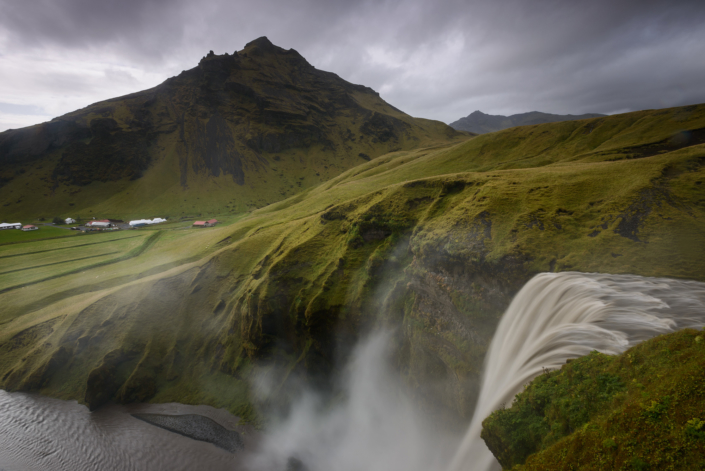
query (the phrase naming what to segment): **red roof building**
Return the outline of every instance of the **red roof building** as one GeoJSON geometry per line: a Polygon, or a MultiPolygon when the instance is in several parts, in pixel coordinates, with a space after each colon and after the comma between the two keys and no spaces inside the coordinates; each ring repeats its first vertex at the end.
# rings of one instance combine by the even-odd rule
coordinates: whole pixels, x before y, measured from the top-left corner
{"type": "Polygon", "coordinates": [[[192,226],[195,227],[208,227],[206,222],[204,221],[195,221],[192,226]]]}
{"type": "Polygon", "coordinates": [[[212,219],[207,221],[206,222],[206,226],[209,227],[215,226],[218,222],[217,219],[212,219]]]}

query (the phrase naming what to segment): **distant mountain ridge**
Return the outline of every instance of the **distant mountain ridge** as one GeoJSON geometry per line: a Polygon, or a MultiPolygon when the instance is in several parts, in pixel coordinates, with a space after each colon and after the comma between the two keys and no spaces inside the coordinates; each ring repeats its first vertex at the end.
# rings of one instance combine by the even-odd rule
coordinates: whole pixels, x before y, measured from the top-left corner
{"type": "Polygon", "coordinates": [[[546,113],[535,111],[507,116],[486,114],[478,110],[465,117],[458,120],[449,125],[454,129],[460,131],[466,131],[478,134],[488,133],[518,126],[541,124],[555,122],[580,120],[607,116],[602,114],[561,115],[546,113]]]}
{"type": "Polygon", "coordinates": [[[212,51],[195,66],[153,88],[97,103],[41,124],[0,133],[0,204],[5,218],[103,215],[109,217],[197,216],[203,214],[237,213],[276,202],[333,177],[352,167],[388,152],[467,138],[441,122],[414,118],[385,103],[373,89],[347,82],[333,73],[318,70],[296,51],[283,49],[261,36],[233,54],[216,55],[212,51]]]}

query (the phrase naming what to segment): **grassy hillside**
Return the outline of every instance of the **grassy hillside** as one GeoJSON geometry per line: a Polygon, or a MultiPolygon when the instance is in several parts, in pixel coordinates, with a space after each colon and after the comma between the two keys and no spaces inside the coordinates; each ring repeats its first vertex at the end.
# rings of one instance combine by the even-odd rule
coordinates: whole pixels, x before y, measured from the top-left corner
{"type": "Polygon", "coordinates": [[[705,333],[690,328],[679,332],[651,339],[616,357],[595,352],[571,362],[559,370],[547,373],[535,379],[516,399],[511,408],[495,411],[483,423],[483,438],[505,469],[520,470],[568,470],[577,468],[587,470],[620,469],[631,470],[668,469],[695,470],[705,468],[705,412],[703,387],[705,383],[705,333]]]}
{"type": "Polygon", "coordinates": [[[442,123],[411,117],[384,102],[374,90],[346,82],[334,74],[317,70],[295,51],[280,48],[261,37],[234,54],[206,55],[197,66],[151,89],[98,103],[39,125],[0,133],[0,218],[100,217],[120,218],[171,217],[236,214],[267,205],[325,181],[354,166],[391,151],[468,138],[442,123]]]}
{"type": "MultiPolygon", "coordinates": [[[[125,247],[119,260],[57,277],[27,279],[28,285],[0,292],[3,315],[0,331],[0,386],[84,401],[95,407],[106,401],[177,401],[226,407],[249,420],[257,420],[248,383],[266,362],[324,383],[360,335],[379,324],[401,325],[394,339],[397,365],[428,411],[462,423],[470,417],[477,393],[482,360],[498,320],[514,293],[537,272],[568,270],[626,273],[705,280],[705,144],[705,105],[509,129],[463,142],[389,153],[359,165],[326,182],[206,232],[156,231],[131,248],[125,247]]],[[[287,373],[281,375],[281,392],[286,393],[287,373]]]]}

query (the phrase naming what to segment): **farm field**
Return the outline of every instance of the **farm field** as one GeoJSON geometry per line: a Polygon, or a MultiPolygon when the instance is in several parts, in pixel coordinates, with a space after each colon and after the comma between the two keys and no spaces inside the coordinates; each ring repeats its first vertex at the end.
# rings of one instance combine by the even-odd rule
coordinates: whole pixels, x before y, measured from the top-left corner
{"type": "Polygon", "coordinates": [[[62,237],[72,237],[78,235],[78,231],[72,231],[68,228],[71,226],[59,227],[47,226],[36,224],[39,228],[38,230],[25,232],[20,230],[12,229],[0,231],[0,247],[6,244],[19,243],[44,239],[62,237]]]}
{"type": "Polygon", "coordinates": [[[126,233],[127,236],[115,237],[105,241],[96,241],[97,237],[78,237],[70,239],[71,245],[62,247],[50,248],[54,241],[45,241],[23,244],[23,248],[30,251],[4,255],[0,255],[0,290],[14,286],[66,273],[98,263],[104,262],[121,256],[133,249],[143,244],[147,234],[134,234],[126,233]]]}
{"type": "MultiPolygon", "coordinates": [[[[114,288],[149,275],[156,274],[202,258],[218,248],[217,242],[228,236],[227,232],[233,230],[227,226],[239,218],[230,217],[214,228],[190,229],[191,221],[179,221],[127,231],[85,234],[77,234],[71,237],[38,240],[0,245],[0,303],[3,307],[0,317],[0,326],[22,314],[31,313],[56,302],[79,295],[114,288]]],[[[69,233],[66,229],[51,228],[64,234],[69,233]]]]}

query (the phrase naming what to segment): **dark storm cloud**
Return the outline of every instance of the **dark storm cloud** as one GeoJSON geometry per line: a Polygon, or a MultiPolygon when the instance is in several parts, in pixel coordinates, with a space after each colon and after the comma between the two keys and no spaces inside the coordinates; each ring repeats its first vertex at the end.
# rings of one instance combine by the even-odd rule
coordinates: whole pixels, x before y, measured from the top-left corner
{"type": "Polygon", "coordinates": [[[2,25],[10,34],[13,47],[40,48],[50,46],[80,49],[102,47],[108,44],[127,44],[135,55],[158,51],[162,48],[151,49],[162,41],[167,43],[178,41],[180,36],[184,4],[177,0],[39,0],[19,1],[10,0],[1,2],[3,14],[2,25]]]}
{"type": "MultiPolygon", "coordinates": [[[[43,59],[59,56],[84,65],[87,72],[69,67],[54,73],[73,77],[77,88],[67,105],[79,101],[81,88],[98,92],[85,94],[83,104],[150,86],[193,66],[211,49],[218,53],[236,51],[255,38],[266,34],[276,45],[297,50],[318,68],[335,72],[347,80],[368,85],[380,92],[387,101],[411,114],[450,122],[477,109],[490,113],[514,113],[535,110],[560,113],[615,112],[705,102],[705,1],[653,1],[481,0],[343,1],[301,0],[225,1],[127,0],[120,2],[101,0],[48,0],[30,1],[0,0],[4,14],[0,19],[0,66],[13,57],[18,71],[41,65],[43,59]]],[[[38,106],[34,101],[22,101],[25,80],[19,78],[16,97],[0,91],[0,102],[38,106]]],[[[52,100],[43,107],[49,111],[59,110],[52,100]]],[[[57,58],[53,67],[61,69],[57,58]]]]}

